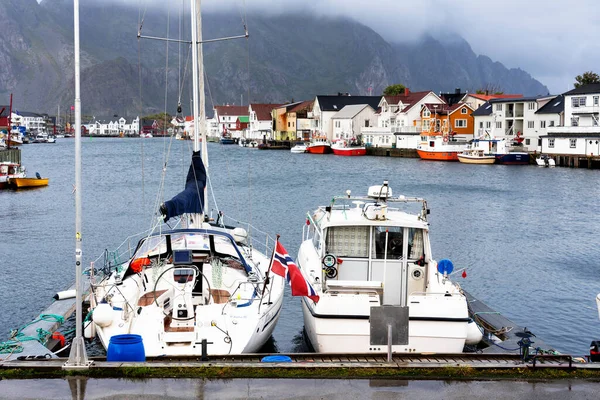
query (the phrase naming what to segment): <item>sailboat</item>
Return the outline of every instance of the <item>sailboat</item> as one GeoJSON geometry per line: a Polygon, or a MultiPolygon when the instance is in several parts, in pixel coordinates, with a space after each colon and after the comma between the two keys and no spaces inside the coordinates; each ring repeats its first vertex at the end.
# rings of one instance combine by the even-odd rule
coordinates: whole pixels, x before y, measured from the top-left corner
{"type": "Polygon", "coordinates": [[[125,263],[115,266],[98,282],[92,281],[92,317],[86,333],[87,338],[97,335],[103,346],[109,350],[111,339],[124,334],[141,335],[145,357],[174,356],[201,356],[235,354],[257,352],[268,340],[278,320],[283,301],[284,279],[270,270],[271,260],[267,254],[276,245],[272,239],[253,242],[249,234],[250,228],[226,226],[220,212],[216,222],[211,222],[206,212],[207,150],[204,116],[204,100],[201,39],[201,23],[199,15],[199,0],[191,0],[193,84],[194,146],[184,190],[160,206],[159,213],[165,222],[177,217],[185,228],[164,230],[161,223],[140,240],[132,255],[125,263]],[[254,243],[261,243],[266,248],[261,252],[254,243]],[[200,151],[200,133],[202,137],[202,151],[200,151]]]}

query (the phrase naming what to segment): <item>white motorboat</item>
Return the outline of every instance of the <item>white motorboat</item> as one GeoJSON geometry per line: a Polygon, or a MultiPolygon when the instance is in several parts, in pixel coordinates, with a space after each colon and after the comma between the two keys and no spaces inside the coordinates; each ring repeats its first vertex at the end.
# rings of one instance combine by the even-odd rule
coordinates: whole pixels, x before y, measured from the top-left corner
{"type": "Polygon", "coordinates": [[[544,154],[537,158],[536,159],[536,163],[538,166],[545,167],[555,167],[555,160],[547,155],[545,154],[544,154]]]}
{"type": "MultiPolygon", "coordinates": [[[[220,355],[257,352],[271,336],[279,317],[284,293],[284,277],[273,274],[269,255],[276,244],[269,236],[253,242],[248,233],[249,228],[226,226],[221,211],[216,222],[211,223],[205,212],[207,201],[205,190],[207,181],[206,162],[207,156],[205,124],[198,111],[205,106],[203,85],[202,58],[199,46],[192,46],[194,83],[193,92],[193,112],[195,124],[194,149],[184,191],[162,204],[159,210],[165,222],[176,217],[186,228],[165,230],[160,222],[152,228],[151,233],[144,236],[126,262],[115,266],[106,265],[107,274],[92,281],[92,321],[86,330],[86,336],[91,337],[96,333],[104,347],[108,349],[111,338],[125,334],[141,335],[146,357],[220,355]],[[200,135],[203,143],[202,158],[200,154],[200,135]]],[[[196,24],[196,1],[191,0],[192,37],[202,44],[201,31],[196,24]]]]}
{"type": "Polygon", "coordinates": [[[26,171],[25,167],[21,166],[20,163],[12,162],[4,161],[6,162],[0,162],[0,189],[8,187],[9,179],[20,178],[26,178],[26,171]]]}
{"type": "Polygon", "coordinates": [[[306,143],[302,142],[299,142],[290,149],[291,153],[306,153],[307,151],[307,147],[306,143]]]}
{"type": "Polygon", "coordinates": [[[330,353],[380,353],[388,351],[385,345],[371,345],[371,332],[376,328],[372,312],[382,308],[401,310],[405,318],[396,320],[407,336],[403,344],[392,345],[393,353],[461,353],[465,345],[478,342],[481,338],[481,332],[471,333],[466,297],[449,276],[453,269],[449,260],[434,261],[429,236],[428,210],[426,201],[420,198],[392,197],[391,188],[386,183],[369,188],[367,196],[353,197],[348,190],[347,195],[334,197],[330,205],[318,208],[313,212],[309,213],[297,259],[297,263],[307,281],[312,284],[320,300],[315,302],[306,297],[302,298],[305,330],[315,351],[330,353]],[[415,213],[407,211],[412,206],[421,208],[415,213]]]}

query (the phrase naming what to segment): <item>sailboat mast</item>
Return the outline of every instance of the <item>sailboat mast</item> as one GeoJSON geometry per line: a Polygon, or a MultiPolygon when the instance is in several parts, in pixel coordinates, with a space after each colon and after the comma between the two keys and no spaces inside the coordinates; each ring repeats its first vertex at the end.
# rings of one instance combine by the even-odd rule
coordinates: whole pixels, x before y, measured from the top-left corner
{"type": "Polygon", "coordinates": [[[81,246],[82,238],[81,232],[82,222],[82,205],[81,196],[82,190],[81,167],[81,110],[80,87],[80,45],[79,22],[79,0],[74,0],[74,56],[75,78],[75,185],[75,201],[76,215],[75,228],[76,232],[75,239],[76,281],[75,280],[76,292],[76,336],[72,344],[69,360],[65,367],[88,367],[87,357],[82,332],[82,287],[81,283],[82,269],[82,250],[81,246]]]}
{"type": "MultiPolygon", "coordinates": [[[[196,21],[197,27],[198,65],[198,78],[199,86],[198,84],[199,104],[199,124],[198,131],[202,140],[202,160],[207,171],[209,166],[208,163],[207,140],[206,133],[206,115],[205,117],[206,110],[205,89],[204,72],[202,34],[201,2],[201,0],[196,0],[197,4],[197,13],[198,13],[196,21]]],[[[203,199],[204,209],[203,211],[207,209],[208,204],[207,187],[204,188],[203,199]]]]}
{"type": "Polygon", "coordinates": [[[199,117],[199,103],[198,76],[199,70],[198,61],[197,24],[196,26],[197,14],[197,6],[200,0],[191,0],[191,25],[192,33],[191,31],[192,39],[192,70],[193,92],[193,113],[194,127],[193,148],[194,152],[200,151],[199,140],[199,126],[200,122],[199,117]]]}

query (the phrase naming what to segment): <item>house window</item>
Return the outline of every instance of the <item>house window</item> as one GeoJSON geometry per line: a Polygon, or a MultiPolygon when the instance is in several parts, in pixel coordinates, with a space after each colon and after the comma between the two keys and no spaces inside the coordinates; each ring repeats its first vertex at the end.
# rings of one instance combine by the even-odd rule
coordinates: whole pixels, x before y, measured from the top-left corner
{"type": "Polygon", "coordinates": [[[467,114],[467,109],[466,108],[462,108],[461,110],[461,114],[467,114]]]}
{"type": "Polygon", "coordinates": [[[571,126],[578,126],[579,118],[580,117],[572,117],[571,120],[571,126]]]}
{"type": "Polygon", "coordinates": [[[423,112],[423,117],[427,117],[426,118],[430,117],[431,113],[429,109],[425,108],[423,112]]]}
{"type": "Polygon", "coordinates": [[[289,121],[288,124],[288,128],[291,127],[291,123],[289,121]]]}
{"type": "Polygon", "coordinates": [[[370,126],[370,120],[368,119],[365,120],[365,125],[363,126],[368,127],[370,126]]]}
{"type": "Polygon", "coordinates": [[[554,148],[555,143],[555,139],[549,139],[548,142],[548,147],[550,148],[554,148]]]}
{"type": "Polygon", "coordinates": [[[526,139],[525,141],[525,145],[530,145],[530,139],[526,139]]]}
{"type": "Polygon", "coordinates": [[[599,100],[600,96],[593,96],[593,104],[594,106],[598,106],[599,104],[599,100]]]}
{"type": "Polygon", "coordinates": [[[572,107],[574,108],[581,107],[585,107],[586,105],[586,97],[573,97],[572,100],[572,107]]]}
{"type": "Polygon", "coordinates": [[[550,122],[549,120],[549,125],[547,126],[552,127],[555,125],[555,121],[551,120],[550,122]]]}
{"type": "Polygon", "coordinates": [[[483,121],[480,121],[479,126],[479,128],[483,128],[484,124],[483,126],[483,121]]]}
{"type": "Polygon", "coordinates": [[[495,107],[495,111],[502,111],[502,104],[496,104],[495,107]]]}
{"type": "Polygon", "coordinates": [[[502,123],[503,122],[499,121],[497,122],[496,123],[496,128],[498,129],[502,129],[502,123]]]}
{"type": "Polygon", "coordinates": [[[465,128],[467,125],[467,120],[465,119],[459,119],[455,120],[455,127],[458,128],[465,128]]]}
{"type": "Polygon", "coordinates": [[[425,131],[429,131],[430,127],[430,119],[429,121],[428,119],[423,121],[423,125],[422,130],[425,131]]]}
{"type": "Polygon", "coordinates": [[[486,128],[489,129],[491,128],[491,121],[486,121],[486,128]]]}
{"type": "Polygon", "coordinates": [[[528,105],[528,109],[531,110],[535,110],[535,107],[536,103],[534,102],[529,102],[528,105]]]}
{"type": "Polygon", "coordinates": [[[541,122],[540,120],[540,128],[546,128],[546,121],[542,120],[541,122]]]}
{"type": "Polygon", "coordinates": [[[533,129],[534,127],[534,121],[529,121],[527,122],[527,126],[529,129],[533,129]]]}
{"type": "Polygon", "coordinates": [[[577,139],[572,138],[570,139],[569,140],[570,148],[576,148],[577,139]]]}

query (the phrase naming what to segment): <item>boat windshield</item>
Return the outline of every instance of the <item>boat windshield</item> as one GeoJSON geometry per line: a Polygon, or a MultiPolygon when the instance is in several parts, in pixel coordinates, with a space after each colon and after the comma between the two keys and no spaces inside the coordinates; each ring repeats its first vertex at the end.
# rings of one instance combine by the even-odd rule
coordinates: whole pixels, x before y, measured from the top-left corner
{"type": "Polygon", "coordinates": [[[157,256],[166,253],[167,249],[166,240],[166,236],[161,235],[159,236],[152,236],[145,239],[138,249],[134,255],[133,259],[141,258],[145,258],[153,256],[157,256]]]}
{"type": "Polygon", "coordinates": [[[375,254],[375,259],[398,259],[402,257],[403,237],[403,227],[377,226],[374,229],[374,233],[373,237],[375,254]],[[386,240],[386,235],[387,237],[387,243],[386,240]]]}

